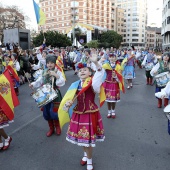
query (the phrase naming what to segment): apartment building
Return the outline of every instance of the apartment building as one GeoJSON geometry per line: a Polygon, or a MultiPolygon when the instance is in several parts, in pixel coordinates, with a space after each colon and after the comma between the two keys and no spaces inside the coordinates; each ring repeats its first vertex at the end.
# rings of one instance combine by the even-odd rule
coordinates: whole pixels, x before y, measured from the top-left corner
{"type": "Polygon", "coordinates": [[[40,0],[40,4],[42,9],[45,13],[46,15],[46,25],[40,28],[39,26],[39,30],[43,28],[43,31],[47,31],[48,29],[52,30],[56,30],[62,33],[66,33],[66,30],[70,27],[77,23],[81,23],[94,25],[105,28],[110,29],[112,28],[111,11],[111,0],[85,0],[87,1],[81,0],[40,0]]]}
{"type": "Polygon", "coordinates": [[[147,27],[146,30],[146,34],[145,38],[146,36],[146,40],[145,43],[146,41],[146,46],[144,47],[148,48],[161,49],[162,49],[163,38],[161,34],[161,28],[153,27],[147,27]]]}
{"type": "Polygon", "coordinates": [[[162,29],[161,33],[163,37],[163,49],[167,49],[166,48],[170,49],[170,1],[168,0],[163,0],[163,4],[162,17],[162,29]]]}
{"type": "Polygon", "coordinates": [[[123,8],[124,10],[124,30],[123,41],[123,45],[121,46],[127,47],[132,46],[145,47],[145,32],[146,32],[145,28],[147,25],[147,0],[116,0],[116,4],[119,8],[123,8]]]}

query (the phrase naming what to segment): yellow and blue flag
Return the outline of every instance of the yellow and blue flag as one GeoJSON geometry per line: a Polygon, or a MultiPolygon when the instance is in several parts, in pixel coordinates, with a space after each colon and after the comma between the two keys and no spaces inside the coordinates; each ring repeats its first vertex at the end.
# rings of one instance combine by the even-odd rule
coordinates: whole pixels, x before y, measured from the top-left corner
{"type": "Polygon", "coordinates": [[[46,17],[45,14],[35,1],[33,0],[34,9],[36,17],[37,23],[39,25],[44,25],[46,21],[46,17]]]}
{"type": "MultiPolygon", "coordinates": [[[[75,106],[70,107],[70,108],[67,112],[64,108],[64,104],[65,105],[67,101],[73,101],[74,103],[75,98],[76,98],[87,90],[92,84],[92,77],[90,77],[86,79],[82,86],[82,88],[78,94],[77,93],[77,97],[76,94],[77,90],[80,83],[80,80],[77,81],[71,84],[71,85],[67,91],[60,104],[58,112],[59,120],[61,129],[63,126],[63,125],[69,122],[72,115],[72,114],[74,107],[75,106]]],[[[102,106],[103,105],[106,98],[103,86],[101,86],[100,95],[100,106],[102,106]]]]}
{"type": "Polygon", "coordinates": [[[61,102],[59,108],[58,113],[60,125],[61,129],[62,128],[64,124],[68,123],[70,120],[70,116],[66,110],[64,108],[65,103],[68,101],[72,101],[75,96],[78,86],[80,82],[80,81],[81,80],[77,81],[71,84],[71,85],[67,91],[61,102]]]}

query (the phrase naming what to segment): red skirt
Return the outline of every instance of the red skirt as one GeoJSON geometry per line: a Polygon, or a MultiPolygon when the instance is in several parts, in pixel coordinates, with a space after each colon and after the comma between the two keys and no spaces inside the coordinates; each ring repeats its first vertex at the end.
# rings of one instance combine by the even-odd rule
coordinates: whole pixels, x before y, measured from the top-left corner
{"type": "Polygon", "coordinates": [[[116,81],[110,82],[106,82],[105,80],[104,85],[106,97],[106,102],[119,102],[120,100],[120,94],[119,83],[116,81]]]}

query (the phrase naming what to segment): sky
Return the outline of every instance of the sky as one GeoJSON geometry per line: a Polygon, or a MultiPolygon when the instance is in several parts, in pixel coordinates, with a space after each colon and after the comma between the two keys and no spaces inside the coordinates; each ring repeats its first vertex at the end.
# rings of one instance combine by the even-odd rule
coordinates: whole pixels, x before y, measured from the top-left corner
{"type": "MultiPolygon", "coordinates": [[[[35,16],[32,0],[0,0],[0,4],[1,3],[4,5],[14,5],[19,6],[19,7],[31,20],[31,21],[28,26],[29,29],[37,29],[37,26],[35,16]]],[[[148,25],[150,26],[154,26],[161,27],[162,23],[162,0],[148,0],[148,25]]],[[[34,0],[37,2],[39,2],[39,0],[34,0]]]]}

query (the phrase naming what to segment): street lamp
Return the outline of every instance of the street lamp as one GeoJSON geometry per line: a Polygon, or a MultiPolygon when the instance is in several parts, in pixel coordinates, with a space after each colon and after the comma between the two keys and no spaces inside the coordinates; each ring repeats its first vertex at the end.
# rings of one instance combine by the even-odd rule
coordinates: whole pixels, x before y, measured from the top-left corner
{"type": "Polygon", "coordinates": [[[73,46],[75,46],[75,41],[74,43],[75,35],[75,14],[74,16],[75,10],[75,0],[73,2],[73,31],[72,29],[73,33],[73,46]]]}

